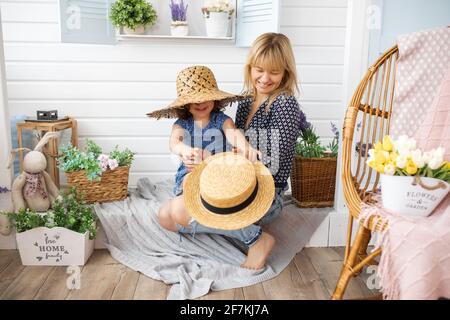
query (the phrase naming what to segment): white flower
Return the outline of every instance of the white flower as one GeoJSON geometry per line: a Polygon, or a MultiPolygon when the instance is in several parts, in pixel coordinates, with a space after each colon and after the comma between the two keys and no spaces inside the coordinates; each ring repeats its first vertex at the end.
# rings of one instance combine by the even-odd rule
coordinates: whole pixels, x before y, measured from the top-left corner
{"type": "Polygon", "coordinates": [[[428,167],[433,170],[434,170],[442,166],[444,162],[444,161],[443,157],[435,157],[433,156],[428,163],[428,167]]]}
{"type": "Polygon", "coordinates": [[[424,152],[422,156],[422,160],[423,159],[425,164],[428,164],[432,157],[432,156],[431,152],[424,152]]]}
{"type": "Polygon", "coordinates": [[[402,169],[406,167],[407,161],[407,157],[403,155],[399,155],[396,160],[396,164],[398,168],[402,169]]]}
{"type": "Polygon", "coordinates": [[[443,158],[445,153],[445,149],[441,147],[436,148],[438,149],[433,149],[432,152],[433,152],[433,156],[436,157],[443,158]]]}
{"type": "Polygon", "coordinates": [[[425,162],[422,155],[422,151],[420,149],[416,149],[411,152],[411,157],[413,161],[416,165],[418,168],[422,168],[425,164],[425,162]]]}
{"type": "Polygon", "coordinates": [[[384,173],[388,175],[394,175],[395,171],[395,166],[392,164],[391,163],[387,164],[384,168],[384,173]]]}
{"type": "Polygon", "coordinates": [[[415,149],[416,149],[416,141],[412,138],[407,137],[409,136],[403,135],[393,142],[394,143],[394,147],[398,154],[406,154],[415,149]]]}
{"type": "Polygon", "coordinates": [[[118,161],[115,159],[109,159],[108,162],[108,164],[111,170],[113,170],[118,167],[118,161]]]}
{"type": "Polygon", "coordinates": [[[102,162],[104,162],[108,161],[109,157],[108,155],[104,154],[100,154],[97,159],[98,160],[102,162]]]}

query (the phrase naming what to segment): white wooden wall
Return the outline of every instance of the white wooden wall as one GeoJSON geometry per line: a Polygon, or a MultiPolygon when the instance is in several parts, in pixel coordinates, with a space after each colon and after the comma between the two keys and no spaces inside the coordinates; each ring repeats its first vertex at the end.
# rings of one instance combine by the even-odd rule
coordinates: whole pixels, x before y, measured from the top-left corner
{"type": "MultiPolygon", "coordinates": [[[[5,56],[8,97],[11,115],[24,114],[34,116],[37,109],[57,109],[60,115],[70,115],[76,118],[79,124],[79,140],[82,145],[86,137],[95,140],[107,151],[116,145],[132,149],[137,155],[131,171],[130,182],[132,187],[140,177],[148,176],[153,182],[173,175],[178,165],[168,153],[168,135],[173,121],[167,120],[154,121],[146,117],[146,113],[168,103],[176,97],[175,84],[176,74],[183,68],[193,64],[205,64],[214,71],[221,89],[237,93],[242,90],[243,68],[248,48],[235,48],[232,42],[212,40],[175,40],[167,39],[121,42],[116,45],[85,45],[61,43],[59,28],[59,6],[57,0],[0,0],[5,56]]],[[[294,46],[302,93],[299,99],[304,112],[326,142],[331,139],[330,120],[341,126],[339,121],[342,117],[342,92],[347,0],[282,0],[281,17],[281,32],[289,36],[294,46]]],[[[226,112],[234,117],[235,107],[226,112]]]]}

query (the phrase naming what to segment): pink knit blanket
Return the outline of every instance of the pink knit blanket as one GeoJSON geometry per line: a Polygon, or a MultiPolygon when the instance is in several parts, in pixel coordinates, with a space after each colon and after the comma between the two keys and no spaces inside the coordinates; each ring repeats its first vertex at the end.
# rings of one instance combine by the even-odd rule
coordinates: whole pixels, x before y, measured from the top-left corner
{"type": "MultiPolygon", "coordinates": [[[[376,247],[381,246],[382,250],[378,271],[382,293],[385,299],[437,299],[441,297],[450,298],[450,195],[449,193],[431,215],[425,218],[408,218],[382,209],[380,203],[372,205],[363,205],[359,218],[368,223],[370,216],[375,216],[388,226],[380,236],[376,247]]],[[[427,150],[441,146],[446,148],[445,160],[450,160],[450,69],[447,64],[450,56],[447,50],[440,51],[443,47],[450,48],[450,29],[430,32],[422,32],[413,36],[406,36],[399,39],[399,58],[396,76],[398,80],[396,90],[407,87],[411,90],[401,92],[403,101],[410,101],[415,107],[406,112],[391,124],[398,134],[414,135],[420,149],[427,150]],[[424,86],[427,82],[427,77],[435,71],[432,82],[439,76],[441,80],[432,95],[421,90],[413,90],[413,83],[424,86]],[[418,59],[424,59],[429,62],[432,60],[443,68],[437,71],[434,67],[428,70],[421,69],[428,63],[416,63],[418,59]],[[443,53],[447,56],[442,64],[438,58],[443,53]],[[431,44],[432,50],[428,47],[425,51],[421,46],[431,44]],[[415,133],[405,132],[403,128],[410,128],[415,133]],[[408,120],[407,113],[414,118],[408,120]]],[[[427,89],[434,86],[427,84],[427,89]]]]}

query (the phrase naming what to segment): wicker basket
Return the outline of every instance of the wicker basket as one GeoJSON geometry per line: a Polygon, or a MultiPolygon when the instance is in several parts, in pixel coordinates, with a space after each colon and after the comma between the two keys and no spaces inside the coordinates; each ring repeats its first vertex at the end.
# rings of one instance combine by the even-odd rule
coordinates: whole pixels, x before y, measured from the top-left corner
{"type": "Polygon", "coordinates": [[[129,166],[123,166],[112,170],[108,170],[102,173],[101,180],[99,181],[89,181],[84,170],[72,172],[64,172],[67,178],[67,182],[70,187],[75,186],[80,192],[84,193],[86,203],[101,202],[99,203],[125,199],[128,194],[128,188],[129,166]]]}
{"type": "Polygon", "coordinates": [[[334,205],[334,200],[336,177],[336,171],[337,159],[328,157],[322,158],[306,158],[299,156],[295,156],[292,168],[291,177],[292,198],[295,204],[299,207],[307,208],[318,207],[330,207],[334,205]]]}

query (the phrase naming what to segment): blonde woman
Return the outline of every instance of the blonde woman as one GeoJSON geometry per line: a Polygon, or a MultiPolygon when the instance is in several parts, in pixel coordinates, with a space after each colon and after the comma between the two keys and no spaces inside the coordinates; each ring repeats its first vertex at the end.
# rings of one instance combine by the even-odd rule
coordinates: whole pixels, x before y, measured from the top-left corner
{"type": "Polygon", "coordinates": [[[287,180],[290,174],[294,153],[295,144],[301,130],[308,125],[295,96],[298,92],[298,84],[294,54],[289,40],[284,34],[266,33],[257,38],[250,49],[244,71],[244,91],[250,98],[239,101],[235,122],[237,128],[243,130],[252,147],[259,150],[262,154],[262,161],[273,176],[276,190],[272,205],[263,218],[257,223],[239,230],[229,231],[209,228],[200,224],[187,215],[177,220],[178,230],[183,233],[206,232],[220,234],[240,240],[248,246],[247,258],[241,266],[250,269],[259,269],[263,268],[276,240],[272,235],[262,231],[261,226],[279,216],[282,210],[282,202],[283,194],[287,187],[287,180]]]}

